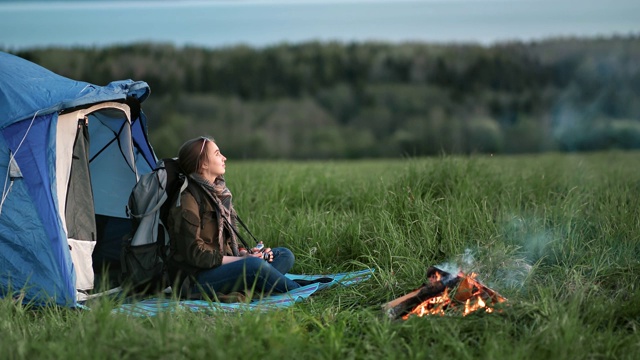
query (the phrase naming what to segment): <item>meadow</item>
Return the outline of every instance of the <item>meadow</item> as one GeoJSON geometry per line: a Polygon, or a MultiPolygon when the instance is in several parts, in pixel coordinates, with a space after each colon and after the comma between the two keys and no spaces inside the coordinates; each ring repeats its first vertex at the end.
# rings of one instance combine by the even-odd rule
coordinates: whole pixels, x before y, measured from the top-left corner
{"type": "Polygon", "coordinates": [[[597,153],[415,158],[382,160],[303,162],[275,161],[227,162],[227,181],[234,194],[234,205],[254,234],[271,246],[289,246],[296,255],[295,273],[327,273],[374,268],[374,277],[353,287],[327,289],[292,307],[277,311],[224,314],[184,313],[163,314],[150,318],[136,318],[111,313],[119,301],[104,299],[87,304],[90,310],[55,308],[38,309],[6,299],[0,301],[0,357],[10,359],[33,358],[152,359],[283,358],[320,359],[635,359],[640,351],[640,259],[640,212],[637,195],[640,190],[640,153],[614,151],[597,153]],[[418,287],[424,280],[427,267],[447,263],[478,273],[482,281],[509,299],[499,312],[410,318],[406,321],[387,319],[380,306],[418,287]]]}

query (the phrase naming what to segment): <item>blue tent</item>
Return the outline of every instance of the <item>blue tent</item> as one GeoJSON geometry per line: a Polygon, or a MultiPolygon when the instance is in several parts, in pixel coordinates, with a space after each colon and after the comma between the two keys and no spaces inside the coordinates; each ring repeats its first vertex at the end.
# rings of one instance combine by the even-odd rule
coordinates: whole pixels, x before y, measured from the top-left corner
{"type": "Polygon", "coordinates": [[[0,51],[0,177],[3,188],[0,204],[0,297],[13,297],[37,304],[54,303],[65,306],[75,306],[85,294],[94,291],[96,275],[106,264],[117,263],[120,241],[130,227],[125,209],[131,189],[140,176],[155,167],[157,159],[147,139],[146,117],[139,106],[151,93],[148,84],[141,81],[123,80],[100,86],[63,77],[27,60],[0,51]]]}

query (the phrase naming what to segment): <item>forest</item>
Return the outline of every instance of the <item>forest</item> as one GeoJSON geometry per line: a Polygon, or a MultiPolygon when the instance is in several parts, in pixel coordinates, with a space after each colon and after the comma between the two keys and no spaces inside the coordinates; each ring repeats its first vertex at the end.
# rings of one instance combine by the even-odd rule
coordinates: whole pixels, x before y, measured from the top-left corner
{"type": "Polygon", "coordinates": [[[115,80],[129,79],[146,81],[151,86],[151,96],[141,105],[148,118],[149,138],[159,157],[174,156],[180,144],[189,137],[208,135],[214,137],[227,157],[237,159],[339,159],[408,157],[447,154],[507,154],[587,151],[640,148],[640,45],[640,35],[590,38],[558,38],[529,42],[510,42],[491,45],[369,42],[361,43],[314,42],[296,44],[284,43],[262,48],[240,45],[222,48],[177,47],[170,44],[142,43],[104,47],[41,48],[7,51],[41,65],[56,73],[76,80],[103,85],[115,80]]]}

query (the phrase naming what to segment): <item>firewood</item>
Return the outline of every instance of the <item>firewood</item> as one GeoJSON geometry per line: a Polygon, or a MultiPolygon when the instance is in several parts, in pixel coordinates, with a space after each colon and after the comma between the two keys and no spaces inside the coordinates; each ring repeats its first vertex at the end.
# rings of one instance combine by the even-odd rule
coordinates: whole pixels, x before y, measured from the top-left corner
{"type": "Polygon", "coordinates": [[[461,273],[454,275],[438,268],[432,266],[426,271],[427,281],[422,286],[407,294],[391,301],[383,305],[383,309],[388,317],[394,320],[401,318],[415,310],[419,306],[428,300],[443,295],[447,289],[452,293],[451,300],[458,304],[463,304],[474,297],[478,296],[491,303],[502,302],[506,300],[504,297],[475,279],[475,275],[467,276],[461,273]]]}
{"type": "Polygon", "coordinates": [[[408,313],[420,304],[428,299],[442,294],[447,287],[455,286],[458,280],[459,279],[451,279],[446,285],[441,281],[437,281],[428,283],[424,283],[421,287],[403,296],[385,304],[383,308],[390,319],[397,319],[408,313]]]}

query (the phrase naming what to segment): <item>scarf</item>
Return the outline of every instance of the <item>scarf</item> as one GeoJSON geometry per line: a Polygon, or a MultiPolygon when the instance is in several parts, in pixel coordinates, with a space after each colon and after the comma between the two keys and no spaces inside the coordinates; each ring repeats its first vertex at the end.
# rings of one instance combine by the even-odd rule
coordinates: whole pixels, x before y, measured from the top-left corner
{"type": "Polygon", "coordinates": [[[238,257],[238,244],[235,232],[231,227],[235,225],[236,212],[232,204],[232,194],[225,184],[224,178],[218,177],[213,184],[202,176],[196,173],[191,173],[190,178],[204,189],[208,196],[214,203],[218,210],[216,213],[218,225],[218,236],[220,252],[225,255],[225,244],[226,240],[224,234],[225,227],[227,227],[230,238],[229,244],[233,255],[238,257]]]}

